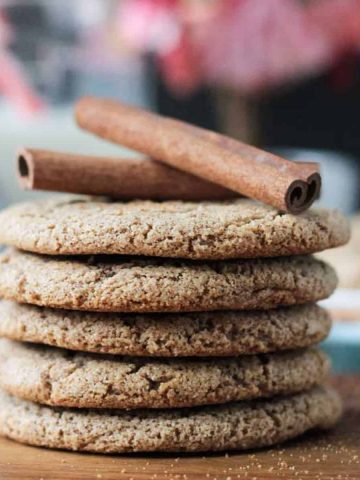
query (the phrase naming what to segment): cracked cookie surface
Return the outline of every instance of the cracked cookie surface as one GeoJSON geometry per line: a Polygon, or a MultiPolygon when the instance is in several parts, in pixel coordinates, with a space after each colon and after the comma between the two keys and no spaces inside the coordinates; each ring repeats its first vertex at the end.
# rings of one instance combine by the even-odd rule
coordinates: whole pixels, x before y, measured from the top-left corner
{"type": "Polygon", "coordinates": [[[180,357],[185,356],[233,356],[306,347],[320,342],[328,335],[331,325],[330,315],[325,310],[314,304],[261,311],[230,311],[158,314],[126,314],[87,312],[44,308],[7,301],[0,301],[0,336],[15,340],[51,345],[77,351],[138,356],[180,357]]]}
{"type": "Polygon", "coordinates": [[[54,257],[23,252],[10,248],[0,256],[0,296],[9,300],[49,307],[93,311],[142,312],[170,312],[250,309],[268,309],[283,305],[291,305],[313,302],[329,296],[336,287],[337,279],[335,272],[330,266],[310,256],[298,256],[277,258],[198,262],[188,260],[111,256],[81,257],[54,257]]]}
{"type": "Polygon", "coordinates": [[[77,353],[51,347],[37,346],[0,339],[0,386],[9,393],[33,402],[55,406],[86,408],[163,408],[186,407],[221,403],[286,394],[307,390],[321,383],[327,375],[329,368],[329,361],[324,353],[314,348],[294,351],[218,359],[161,359],[125,357],[115,357],[77,353]]]}
{"type": "Polygon", "coordinates": [[[0,242],[25,250],[46,254],[120,254],[199,259],[214,259],[268,257],[312,253],[345,244],[349,238],[349,226],[345,217],[336,210],[315,209],[298,216],[279,212],[273,208],[248,199],[240,199],[223,202],[197,202],[169,201],[163,202],[145,201],[113,202],[97,199],[49,200],[25,203],[13,206],[0,213],[0,242]]]}
{"type": "Polygon", "coordinates": [[[20,400],[0,392],[0,434],[17,441],[33,445],[79,451],[106,453],[145,452],[184,452],[238,450],[269,446],[295,437],[315,428],[327,429],[333,426],[340,417],[342,409],[340,399],[332,389],[318,387],[310,391],[286,397],[278,397],[271,400],[265,400],[189,409],[153,410],[128,412],[117,410],[81,410],[46,407],[20,400]]]}

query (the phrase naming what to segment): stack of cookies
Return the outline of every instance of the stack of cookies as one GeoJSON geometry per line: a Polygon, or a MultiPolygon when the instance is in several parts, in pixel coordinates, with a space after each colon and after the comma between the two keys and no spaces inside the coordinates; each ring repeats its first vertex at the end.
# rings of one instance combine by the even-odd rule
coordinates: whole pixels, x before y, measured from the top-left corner
{"type": "Polygon", "coordinates": [[[336,211],[314,210],[296,217],[246,199],[218,202],[144,201],[110,202],[100,199],[75,198],[68,200],[40,201],[11,207],[0,214],[0,242],[10,246],[0,258],[0,323],[1,347],[0,378],[0,433],[16,441],[47,447],[107,453],[149,451],[214,451],[251,448],[269,445],[297,436],[310,429],[331,427],[340,416],[341,405],[335,393],[323,384],[329,368],[328,358],[314,346],[326,337],[330,328],[329,315],[314,302],[329,296],[336,286],[336,275],[330,267],[309,254],[346,243],[349,235],[347,221],[336,211]]]}

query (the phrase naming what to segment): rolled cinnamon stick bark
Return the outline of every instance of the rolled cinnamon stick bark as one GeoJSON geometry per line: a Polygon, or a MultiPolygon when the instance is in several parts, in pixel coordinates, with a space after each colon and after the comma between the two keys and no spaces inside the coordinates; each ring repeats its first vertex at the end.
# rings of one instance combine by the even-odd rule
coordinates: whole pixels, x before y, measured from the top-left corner
{"type": "Polygon", "coordinates": [[[319,195],[321,186],[321,178],[314,164],[303,164],[290,161],[217,133],[213,132],[136,108],[117,101],[92,97],[84,97],[76,105],[76,119],[79,126],[103,138],[141,152],[155,159],[249,197],[271,205],[280,210],[297,214],[307,210],[319,195]]]}
{"type": "Polygon", "coordinates": [[[222,187],[147,158],[116,158],[79,155],[43,150],[23,148],[18,152],[17,161],[18,178],[22,188],[46,190],[95,195],[106,195],[118,199],[153,199],[163,200],[167,199],[182,200],[219,200],[237,197],[237,193],[222,187]]]}

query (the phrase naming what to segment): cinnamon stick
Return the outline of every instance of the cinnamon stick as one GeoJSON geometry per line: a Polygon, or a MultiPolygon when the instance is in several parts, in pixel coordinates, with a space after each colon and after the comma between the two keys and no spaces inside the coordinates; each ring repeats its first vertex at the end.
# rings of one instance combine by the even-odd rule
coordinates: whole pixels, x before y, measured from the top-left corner
{"type": "Polygon", "coordinates": [[[219,200],[236,197],[238,194],[222,187],[147,158],[116,158],[79,155],[43,150],[24,148],[18,152],[17,161],[17,171],[20,184],[24,189],[36,189],[85,194],[96,195],[106,195],[119,199],[154,199],[163,200],[167,199],[196,200],[219,200]]]}
{"type": "Polygon", "coordinates": [[[275,207],[280,210],[297,214],[307,210],[319,195],[321,186],[321,178],[314,164],[303,164],[286,160],[223,135],[123,104],[117,101],[92,97],[85,97],[76,104],[76,119],[79,126],[103,138],[133,149],[174,167],[275,207]]]}

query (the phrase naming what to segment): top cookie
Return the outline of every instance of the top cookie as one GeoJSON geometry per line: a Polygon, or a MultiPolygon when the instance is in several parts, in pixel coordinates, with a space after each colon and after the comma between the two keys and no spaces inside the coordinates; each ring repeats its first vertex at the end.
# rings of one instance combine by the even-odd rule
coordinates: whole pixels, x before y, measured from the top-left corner
{"type": "Polygon", "coordinates": [[[345,217],[335,210],[312,210],[298,216],[279,212],[273,208],[247,199],[240,199],[223,202],[193,202],[171,201],[161,202],[147,201],[111,202],[101,199],[75,198],[64,200],[55,200],[24,203],[9,208],[0,213],[0,243],[16,246],[21,249],[44,254],[119,254],[198,259],[219,259],[269,257],[311,253],[345,244],[349,238],[349,226],[345,217]]]}

